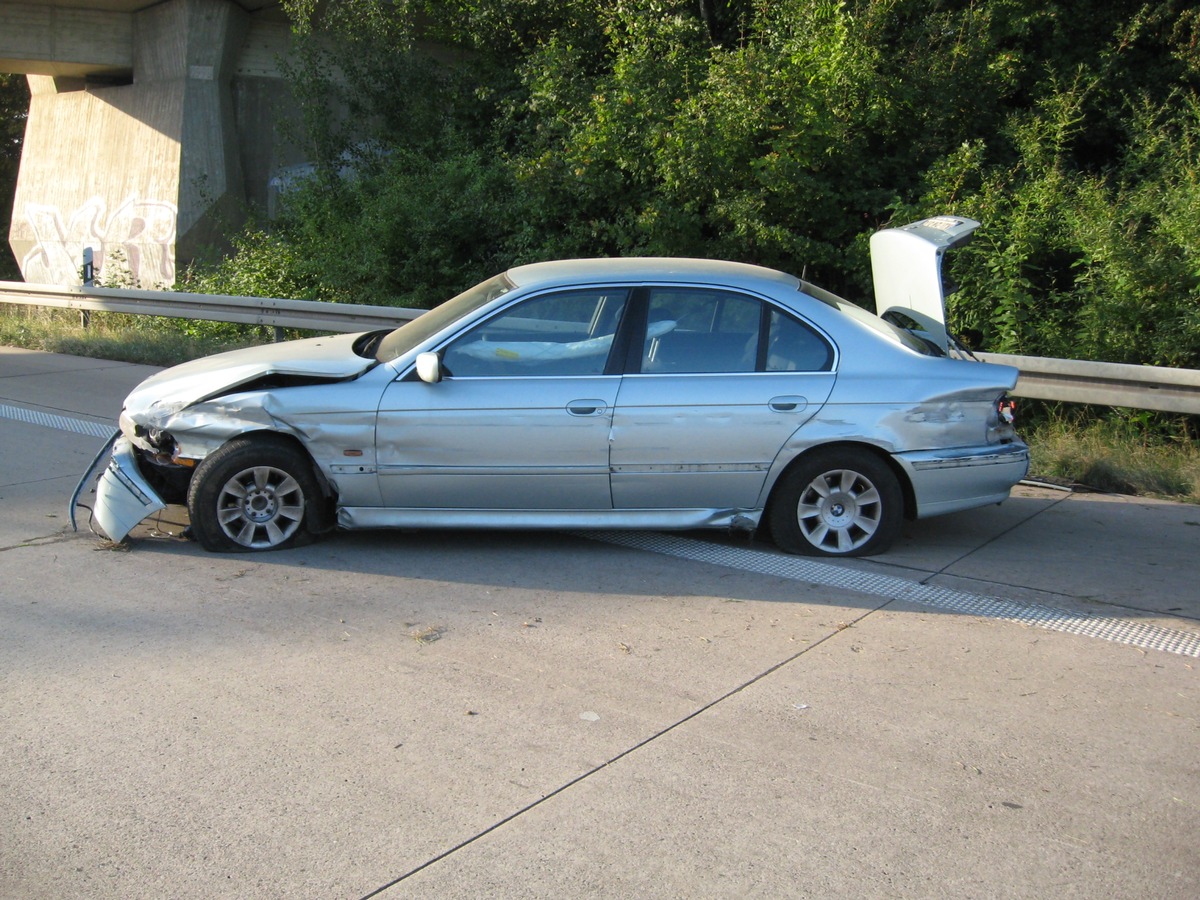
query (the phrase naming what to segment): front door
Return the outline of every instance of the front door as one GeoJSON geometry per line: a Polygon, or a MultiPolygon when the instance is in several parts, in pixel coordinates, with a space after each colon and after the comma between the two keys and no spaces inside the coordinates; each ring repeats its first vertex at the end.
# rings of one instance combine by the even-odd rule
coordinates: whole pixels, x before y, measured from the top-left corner
{"type": "Polygon", "coordinates": [[[391,508],[518,510],[603,510],[612,508],[609,480],[609,434],[621,376],[607,373],[608,360],[628,291],[612,289],[557,292],[521,301],[447,343],[441,350],[443,380],[430,385],[410,376],[393,382],[384,393],[378,415],[377,448],[379,479],[384,505],[391,508]]]}

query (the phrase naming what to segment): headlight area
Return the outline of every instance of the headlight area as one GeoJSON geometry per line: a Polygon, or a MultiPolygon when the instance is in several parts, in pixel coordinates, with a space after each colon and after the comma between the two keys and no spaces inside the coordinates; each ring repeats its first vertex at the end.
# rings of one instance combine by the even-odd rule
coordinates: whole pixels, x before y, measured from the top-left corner
{"type": "Polygon", "coordinates": [[[169,458],[175,455],[177,445],[170,433],[156,426],[149,426],[132,418],[127,412],[123,411],[118,419],[121,433],[140,449],[169,458]]]}
{"type": "Polygon", "coordinates": [[[178,457],[178,444],[170,433],[162,429],[136,422],[123,411],[119,423],[123,434],[132,444],[138,467],[144,478],[168,504],[185,504],[189,484],[197,461],[178,457]]]}
{"type": "Polygon", "coordinates": [[[152,452],[141,447],[135,447],[139,468],[145,478],[167,504],[186,505],[188,488],[196,465],[195,460],[182,459],[163,453],[152,452]]]}

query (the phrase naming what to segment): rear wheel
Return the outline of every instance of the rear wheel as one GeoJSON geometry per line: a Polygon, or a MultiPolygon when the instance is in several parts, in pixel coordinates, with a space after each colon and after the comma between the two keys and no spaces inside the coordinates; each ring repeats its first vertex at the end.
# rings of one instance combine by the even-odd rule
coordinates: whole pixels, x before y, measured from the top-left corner
{"type": "Polygon", "coordinates": [[[321,494],[308,457],[298,448],[283,441],[260,438],[240,438],[230,441],[205,459],[197,469],[188,491],[188,505],[193,534],[204,548],[211,551],[237,551],[286,549],[310,537],[309,526],[317,516],[321,494]]]}
{"type": "Polygon", "coordinates": [[[867,451],[853,448],[814,451],[805,457],[782,479],[773,496],[769,520],[774,540],[784,550],[799,554],[843,557],[870,555],[885,551],[898,534],[903,516],[903,498],[898,479],[885,462],[867,451]]]}

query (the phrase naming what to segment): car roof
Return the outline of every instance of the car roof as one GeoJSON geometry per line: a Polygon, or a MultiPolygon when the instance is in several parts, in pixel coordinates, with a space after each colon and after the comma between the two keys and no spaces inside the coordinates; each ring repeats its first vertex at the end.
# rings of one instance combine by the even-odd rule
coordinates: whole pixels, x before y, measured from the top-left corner
{"type": "Polygon", "coordinates": [[[656,257],[555,260],[518,266],[507,271],[508,277],[519,287],[537,287],[564,284],[619,282],[650,282],[739,286],[762,289],[768,286],[796,290],[800,289],[800,279],[773,269],[737,262],[703,259],[656,257]]]}

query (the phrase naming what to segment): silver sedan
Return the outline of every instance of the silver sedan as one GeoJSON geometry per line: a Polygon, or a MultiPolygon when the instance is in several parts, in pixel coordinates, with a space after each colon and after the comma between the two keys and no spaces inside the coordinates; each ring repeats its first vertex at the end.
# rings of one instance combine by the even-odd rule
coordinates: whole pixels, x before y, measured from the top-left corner
{"type": "Polygon", "coordinates": [[[109,465],[98,483],[95,520],[108,537],[121,541],[140,520],[168,503],[187,503],[194,537],[210,551],[277,550],[333,528],[765,528],[784,550],[837,557],[879,553],[893,541],[904,518],[931,516],[999,502],[1027,472],[1028,450],[1014,434],[1005,399],[1017,370],[961,358],[945,332],[941,260],[979,224],[962,218],[942,217],[875,234],[871,251],[882,318],[788,274],[740,263],[681,259],[604,259],[557,261],[516,267],[476,286],[394,331],[318,338],[222,354],[166,370],[141,383],[126,400],[109,465]]]}

